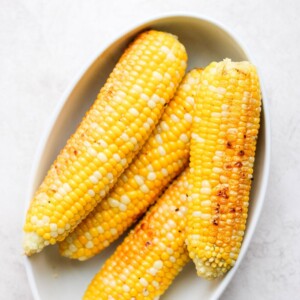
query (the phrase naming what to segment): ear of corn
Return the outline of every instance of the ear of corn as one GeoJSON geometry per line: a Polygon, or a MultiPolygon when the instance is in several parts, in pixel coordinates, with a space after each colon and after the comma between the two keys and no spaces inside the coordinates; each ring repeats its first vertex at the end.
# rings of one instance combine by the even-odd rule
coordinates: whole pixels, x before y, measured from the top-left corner
{"type": "Polygon", "coordinates": [[[184,243],[185,236],[184,232],[186,225],[187,197],[188,175],[189,171],[187,170],[182,173],[178,179],[174,181],[157,202],[135,228],[129,234],[111,257],[106,262],[98,274],[94,277],[87,290],[83,299],[87,300],[114,299],[137,299],[141,299],[145,300],[156,299],[165,291],[189,259],[188,253],[184,243]]]}
{"type": "Polygon", "coordinates": [[[68,140],[67,144],[51,167],[46,177],[36,193],[28,211],[25,226],[24,250],[27,256],[40,251],[45,246],[63,240],[79,223],[105,196],[149,136],[161,116],[164,106],[174,94],[177,87],[185,72],[187,55],[184,48],[173,35],[152,30],[138,36],[125,52],[111,74],[98,96],[94,104],[86,115],[74,135],[68,140]]]}
{"type": "Polygon", "coordinates": [[[194,97],[199,87],[201,69],[195,69],[187,74],[180,85],[175,95],[166,108],[159,123],[142,149],[132,163],[118,180],[115,186],[109,194],[91,213],[64,241],[60,243],[60,251],[62,255],[72,258],[83,260],[89,258],[98,253],[121,235],[129,226],[133,224],[140,215],[144,213],[148,206],[152,204],[163,189],[182,169],[188,161],[189,153],[189,148],[190,130],[192,119],[191,113],[192,113],[194,97]]]}
{"type": "Polygon", "coordinates": [[[191,165],[191,188],[188,214],[187,241],[190,256],[195,262],[198,274],[209,279],[224,275],[234,264],[238,256],[244,234],[247,216],[254,159],[260,119],[261,103],[261,97],[258,78],[255,68],[249,62],[232,62],[227,59],[219,63],[212,63],[203,71],[201,84],[198,96],[195,100],[195,112],[192,127],[190,167],[191,165]]]}

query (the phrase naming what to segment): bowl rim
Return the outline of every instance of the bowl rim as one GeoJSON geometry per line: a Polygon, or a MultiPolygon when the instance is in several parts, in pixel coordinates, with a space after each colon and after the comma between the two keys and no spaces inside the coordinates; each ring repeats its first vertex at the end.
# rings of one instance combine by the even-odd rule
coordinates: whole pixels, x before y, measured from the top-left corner
{"type": "MultiPolygon", "coordinates": [[[[264,203],[269,178],[271,154],[271,134],[269,108],[261,73],[255,62],[255,60],[249,50],[237,35],[232,30],[216,19],[203,14],[193,13],[185,11],[172,11],[174,12],[161,13],[135,21],[126,26],[111,38],[106,39],[103,44],[99,46],[95,52],[87,61],[75,75],[61,96],[54,109],[50,115],[39,142],[35,153],[28,181],[28,188],[26,193],[25,208],[23,218],[23,225],[26,217],[26,212],[31,200],[34,179],[40,164],[40,159],[52,129],[57,120],[62,109],[66,101],[80,80],[96,60],[108,47],[127,34],[138,28],[147,24],[170,18],[186,18],[204,21],[220,29],[226,34],[231,37],[244,53],[247,58],[256,66],[259,77],[262,96],[263,100],[262,105],[262,114],[264,118],[265,146],[265,158],[262,164],[263,173],[260,190],[255,210],[252,218],[251,227],[248,226],[246,236],[243,240],[239,255],[234,267],[226,274],[213,296],[210,300],[214,300],[219,298],[225,290],[235,274],[248,249],[261,214],[264,203]]],[[[24,255],[24,264],[30,288],[34,299],[41,300],[33,272],[32,266],[28,257],[24,255]]]]}

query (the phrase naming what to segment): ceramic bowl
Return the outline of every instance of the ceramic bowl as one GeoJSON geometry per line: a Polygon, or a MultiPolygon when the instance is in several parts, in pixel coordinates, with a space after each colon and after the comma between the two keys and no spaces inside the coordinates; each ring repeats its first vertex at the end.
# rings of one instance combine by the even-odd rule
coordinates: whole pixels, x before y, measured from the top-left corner
{"type": "MultiPolygon", "coordinates": [[[[221,24],[206,17],[188,14],[175,14],[160,16],[146,21],[135,26],[120,35],[99,49],[96,57],[90,62],[64,94],[50,120],[49,126],[42,139],[38,149],[29,186],[30,186],[27,197],[28,204],[54,159],[93,102],[97,93],[116,63],[122,52],[137,33],[143,30],[151,28],[169,32],[175,34],[187,49],[189,59],[188,69],[201,66],[205,66],[212,61],[218,61],[228,57],[234,60],[249,60],[253,62],[245,48],[235,36],[221,24]]],[[[255,229],[263,205],[268,178],[270,157],[270,128],[267,103],[267,97],[262,87],[263,99],[263,106],[255,166],[254,179],[251,194],[251,201],[246,231],[240,254],[236,264],[224,278],[213,281],[206,281],[197,277],[193,264],[189,263],[176,279],[168,290],[161,298],[165,300],[180,300],[217,299],[228,285],[244,257],[255,229]]],[[[48,247],[40,253],[29,258],[25,258],[25,264],[32,292],[36,300],[72,300],[81,299],[86,287],[105,261],[112,253],[119,242],[117,241],[99,255],[86,262],[79,262],[61,257],[56,246],[48,247]]]]}

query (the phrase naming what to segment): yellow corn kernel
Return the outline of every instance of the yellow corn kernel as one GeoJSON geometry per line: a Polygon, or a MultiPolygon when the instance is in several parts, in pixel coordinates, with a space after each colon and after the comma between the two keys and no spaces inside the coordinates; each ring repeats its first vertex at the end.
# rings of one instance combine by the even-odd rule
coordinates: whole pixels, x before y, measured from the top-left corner
{"type": "Polygon", "coordinates": [[[185,244],[185,235],[187,203],[188,178],[189,170],[187,169],[174,181],[157,202],[140,222],[129,234],[111,257],[105,263],[102,268],[92,281],[85,293],[83,299],[88,300],[113,299],[122,299],[126,300],[134,299],[138,300],[147,299],[155,299],[164,293],[173,280],[183,267],[189,260],[188,254],[185,244]]]}
{"type": "Polygon", "coordinates": [[[190,179],[189,204],[187,227],[187,243],[190,256],[195,262],[198,275],[210,279],[222,276],[234,265],[239,252],[247,218],[249,195],[251,183],[261,107],[261,97],[258,77],[254,66],[247,62],[231,62],[228,58],[219,63],[213,62],[203,71],[201,84],[198,95],[195,99],[194,121],[192,125],[191,152],[190,163],[192,175],[190,179]]]}
{"type": "Polygon", "coordinates": [[[36,193],[28,211],[24,229],[25,233],[23,246],[26,254],[30,255],[40,251],[48,244],[63,240],[87,215],[105,196],[149,136],[162,114],[165,105],[174,94],[185,72],[187,55],[184,48],[174,35],[152,30],[140,34],[124,53],[101,90],[95,102],[86,115],[75,133],[69,140],[51,167],[43,182],[36,193]],[[145,118],[152,121],[148,128],[141,126],[145,118]],[[68,217],[70,210],[73,217],[68,217]],[[60,212],[62,206],[65,212],[60,212]]]}
{"type": "MultiPolygon", "coordinates": [[[[102,250],[115,240],[144,213],[148,206],[153,203],[164,188],[174,177],[178,175],[184,166],[188,162],[189,152],[190,129],[192,120],[191,114],[194,106],[194,98],[199,86],[200,79],[202,70],[196,69],[187,74],[180,85],[174,97],[169,103],[164,112],[160,121],[142,149],[128,168],[118,180],[116,184],[109,194],[74,231],[70,234],[68,238],[59,244],[61,254],[70,258],[82,260],[90,258],[102,250]],[[98,233],[94,235],[96,241],[91,248],[91,243],[84,241],[80,247],[74,248],[73,245],[79,241],[88,233],[95,232],[96,229],[98,233]],[[103,230],[103,224],[108,224],[108,229],[103,230]],[[172,166],[172,172],[168,171],[168,166],[172,166]],[[164,131],[163,128],[169,128],[164,131]]],[[[143,126],[148,127],[152,124],[152,120],[145,120],[143,126]]]]}

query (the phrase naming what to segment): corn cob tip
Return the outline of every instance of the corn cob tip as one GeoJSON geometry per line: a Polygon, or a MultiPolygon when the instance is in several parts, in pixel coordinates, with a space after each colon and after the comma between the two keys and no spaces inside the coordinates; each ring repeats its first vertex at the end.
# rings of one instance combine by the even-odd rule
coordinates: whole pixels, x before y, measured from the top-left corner
{"type": "Polygon", "coordinates": [[[228,58],[225,58],[224,60],[218,63],[217,64],[217,72],[219,72],[222,74],[229,72],[232,70],[236,70],[237,72],[245,74],[245,75],[249,73],[254,67],[249,61],[239,61],[235,62],[228,58]]]}
{"type": "MultiPolygon", "coordinates": [[[[211,264],[207,265],[203,259],[201,259],[197,256],[196,255],[193,259],[193,261],[196,267],[197,275],[208,280],[212,280],[214,279],[223,277],[226,274],[227,270],[226,268],[218,267],[214,268],[211,264]]],[[[232,267],[234,264],[233,262],[232,267]]]]}
{"type": "Polygon", "coordinates": [[[23,248],[26,255],[29,256],[39,252],[46,246],[46,241],[40,236],[37,233],[33,232],[26,232],[24,233],[23,244],[23,248]]]}

